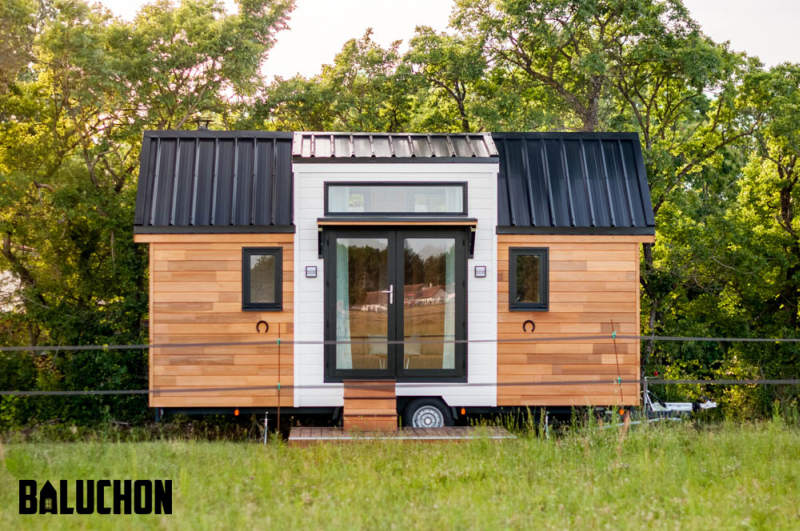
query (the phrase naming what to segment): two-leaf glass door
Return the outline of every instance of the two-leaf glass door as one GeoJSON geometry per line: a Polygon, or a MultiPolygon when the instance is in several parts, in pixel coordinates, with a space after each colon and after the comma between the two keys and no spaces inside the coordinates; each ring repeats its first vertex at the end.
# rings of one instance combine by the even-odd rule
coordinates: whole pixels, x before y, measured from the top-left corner
{"type": "Polygon", "coordinates": [[[424,380],[459,380],[465,376],[465,351],[466,321],[465,310],[466,236],[464,232],[449,230],[392,230],[388,231],[333,230],[325,232],[325,293],[326,381],[335,381],[348,378],[394,378],[407,381],[424,380]]]}

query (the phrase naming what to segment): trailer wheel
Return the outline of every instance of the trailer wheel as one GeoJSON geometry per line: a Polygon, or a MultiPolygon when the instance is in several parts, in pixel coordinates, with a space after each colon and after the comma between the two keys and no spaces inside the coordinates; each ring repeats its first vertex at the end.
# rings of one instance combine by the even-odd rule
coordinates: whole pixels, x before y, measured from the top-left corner
{"type": "Polygon", "coordinates": [[[454,425],[452,415],[449,409],[441,400],[432,398],[420,398],[409,403],[405,409],[404,418],[406,425],[413,428],[437,428],[454,425]]]}

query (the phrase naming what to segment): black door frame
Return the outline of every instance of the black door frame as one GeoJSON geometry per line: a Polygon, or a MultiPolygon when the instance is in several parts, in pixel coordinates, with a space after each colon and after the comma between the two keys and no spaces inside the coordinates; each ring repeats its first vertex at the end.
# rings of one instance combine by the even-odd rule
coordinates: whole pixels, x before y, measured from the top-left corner
{"type": "Polygon", "coordinates": [[[467,268],[469,229],[413,228],[396,228],[378,229],[374,228],[326,228],[323,233],[324,282],[324,382],[340,382],[346,379],[395,379],[400,382],[467,382],[467,343],[458,341],[455,345],[455,369],[404,369],[403,364],[403,344],[391,343],[403,339],[404,281],[403,254],[403,242],[405,238],[455,238],[455,277],[456,299],[455,334],[457,340],[465,340],[467,336],[467,268]],[[388,322],[387,329],[389,344],[387,366],[384,370],[364,369],[336,369],[336,337],[335,316],[336,261],[334,240],[339,237],[388,238],[388,272],[390,283],[394,283],[395,296],[394,303],[389,305],[387,318],[388,322]]]}

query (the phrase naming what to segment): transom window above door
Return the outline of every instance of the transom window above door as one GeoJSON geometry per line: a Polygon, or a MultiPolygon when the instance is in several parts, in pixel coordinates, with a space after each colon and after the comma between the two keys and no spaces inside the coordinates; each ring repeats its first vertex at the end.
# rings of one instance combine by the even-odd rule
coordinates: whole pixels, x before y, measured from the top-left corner
{"type": "Polygon", "coordinates": [[[390,182],[350,183],[325,183],[325,215],[437,215],[450,216],[467,214],[467,184],[463,182],[443,183],[406,183],[390,182]]]}

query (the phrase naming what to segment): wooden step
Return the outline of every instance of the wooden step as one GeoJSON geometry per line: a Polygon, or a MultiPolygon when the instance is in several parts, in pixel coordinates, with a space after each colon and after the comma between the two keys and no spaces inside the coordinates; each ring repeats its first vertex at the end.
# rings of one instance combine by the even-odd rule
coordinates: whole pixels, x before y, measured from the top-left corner
{"type": "Polygon", "coordinates": [[[397,430],[397,422],[395,380],[344,380],[344,389],[343,431],[369,431],[392,432],[397,430]]]}
{"type": "Polygon", "coordinates": [[[369,398],[376,399],[383,398],[396,399],[396,380],[344,380],[344,398],[369,398]]]}
{"type": "Polygon", "coordinates": [[[367,432],[373,432],[377,431],[384,432],[392,432],[397,431],[397,415],[392,416],[345,416],[343,419],[343,430],[350,432],[354,431],[367,432]]]}

